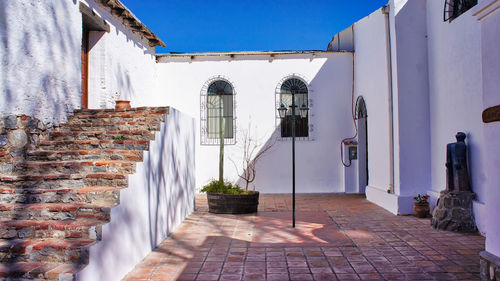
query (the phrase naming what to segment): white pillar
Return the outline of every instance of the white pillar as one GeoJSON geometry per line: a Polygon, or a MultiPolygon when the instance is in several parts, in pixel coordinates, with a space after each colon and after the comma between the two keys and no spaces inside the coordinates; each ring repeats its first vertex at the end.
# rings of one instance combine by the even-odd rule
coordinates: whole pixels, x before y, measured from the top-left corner
{"type": "MultiPolygon", "coordinates": [[[[484,124],[485,148],[486,154],[484,163],[486,179],[486,211],[487,215],[486,236],[486,251],[481,253],[481,276],[483,280],[498,280],[500,277],[500,237],[498,234],[500,230],[500,186],[500,148],[500,120],[498,121],[484,124]]],[[[500,29],[500,0],[484,0],[474,7],[473,15],[481,22],[481,52],[483,84],[483,91],[482,96],[484,109],[500,105],[500,67],[500,29]]]]}

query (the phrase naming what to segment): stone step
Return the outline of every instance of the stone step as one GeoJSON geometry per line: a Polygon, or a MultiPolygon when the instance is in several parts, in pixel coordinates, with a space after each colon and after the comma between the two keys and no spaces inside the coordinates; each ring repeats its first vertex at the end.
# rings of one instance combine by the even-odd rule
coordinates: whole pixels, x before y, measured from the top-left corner
{"type": "Polygon", "coordinates": [[[110,207],[92,205],[69,203],[36,203],[32,204],[4,204],[0,205],[0,217],[4,220],[12,219],[17,220],[61,220],[76,219],[80,218],[100,220],[106,222],[110,221],[110,207]]]}
{"type": "Polygon", "coordinates": [[[125,175],[118,173],[93,173],[91,174],[86,174],[84,182],[86,187],[95,186],[103,186],[122,187],[126,187],[128,186],[128,182],[127,175],[125,175]]]}
{"type": "Polygon", "coordinates": [[[74,280],[75,274],[85,266],[79,263],[64,263],[32,262],[17,262],[15,263],[0,263],[0,279],[8,277],[6,280],[26,280],[26,279],[54,281],[65,280],[74,280]]]}
{"type": "Polygon", "coordinates": [[[27,152],[27,159],[35,161],[58,161],[81,160],[98,160],[102,161],[107,160],[123,160],[139,162],[143,161],[143,150],[132,150],[110,149],[95,149],[91,150],[35,150],[27,152]]]}
{"type": "Polygon", "coordinates": [[[76,273],[88,262],[89,246],[102,238],[102,225],[110,221],[111,208],[119,204],[121,189],[128,186],[128,174],[134,173],[136,162],[143,161],[143,151],[149,149],[150,140],[154,140],[155,132],[160,130],[169,110],[168,106],[157,108],[137,108],[122,110],[77,110],[74,116],[70,116],[68,122],[54,128],[54,131],[40,138],[36,150],[27,151],[25,160],[21,159],[14,163],[8,151],[0,150],[0,159],[5,158],[8,165],[0,167],[0,280],[21,280],[28,279],[51,280],[74,280],[76,273]]]}
{"type": "Polygon", "coordinates": [[[89,204],[103,206],[114,206],[119,204],[119,200],[120,190],[124,187],[102,186],[93,186],[74,189],[69,188],[63,189],[59,188],[51,189],[29,188],[13,188],[4,186],[0,186],[0,203],[5,204],[24,203],[22,204],[43,203],[70,203],[89,204]]]}
{"type": "Polygon", "coordinates": [[[40,149],[45,150],[85,150],[104,149],[137,150],[149,150],[149,140],[63,140],[61,141],[44,141],[40,142],[40,149]]]}
{"type": "Polygon", "coordinates": [[[55,131],[118,131],[133,131],[140,130],[159,131],[161,128],[161,120],[155,119],[140,121],[135,120],[133,121],[118,121],[120,120],[113,121],[109,121],[100,119],[98,120],[76,119],[71,123],[67,123],[55,128],[55,131]]]}
{"type": "Polygon", "coordinates": [[[130,161],[118,160],[91,161],[87,160],[73,160],[71,161],[29,161],[16,164],[13,173],[20,174],[44,174],[48,173],[53,174],[57,173],[62,174],[91,173],[104,172],[130,174],[135,173],[135,162],[130,161]]]}
{"type": "MultiPolygon", "coordinates": [[[[101,128],[109,126],[117,126],[134,127],[140,125],[154,126],[159,125],[165,121],[165,115],[155,114],[143,115],[145,116],[135,114],[133,115],[124,117],[116,116],[111,116],[107,115],[103,117],[95,116],[90,115],[70,116],[67,123],[60,124],[59,130],[67,130],[68,128],[89,127],[96,127],[101,128]]],[[[56,130],[59,128],[55,128],[56,130]]]]}
{"type": "Polygon", "coordinates": [[[138,130],[132,131],[124,130],[120,131],[116,130],[117,131],[56,131],[48,133],[51,141],[70,140],[122,140],[120,141],[129,140],[155,140],[155,133],[148,130],[138,130]]]}
{"type": "Polygon", "coordinates": [[[164,115],[169,113],[169,109],[164,107],[164,108],[137,109],[133,109],[124,111],[119,111],[108,109],[97,109],[99,110],[91,109],[77,110],[73,116],[69,116],[69,123],[76,119],[90,119],[88,118],[100,119],[111,118],[109,119],[118,118],[123,121],[127,121],[132,120],[139,118],[152,117],[158,116],[163,118],[164,115]]]}
{"type": "Polygon", "coordinates": [[[73,263],[86,264],[88,261],[88,250],[91,245],[95,243],[95,240],[81,239],[44,239],[22,240],[23,239],[6,240],[2,239],[0,242],[0,260],[2,263],[17,262],[41,262],[64,263],[73,263]]]}
{"type": "Polygon", "coordinates": [[[102,236],[102,226],[104,222],[99,220],[85,219],[81,219],[77,220],[24,220],[16,220],[0,221],[0,239],[46,239],[50,238],[63,239],[76,239],[97,240],[101,240],[102,236]]]}
{"type": "Polygon", "coordinates": [[[84,180],[85,176],[82,174],[77,173],[75,174],[37,174],[15,175],[0,175],[0,185],[3,186],[15,188],[59,188],[76,188],[85,186],[84,180]]]}
{"type": "Polygon", "coordinates": [[[74,111],[74,115],[72,116],[87,115],[97,115],[106,113],[127,114],[134,113],[138,113],[142,115],[149,113],[152,114],[167,114],[169,113],[169,109],[168,105],[163,107],[139,107],[124,109],[112,109],[114,108],[108,109],[78,109],[74,111]]]}
{"type": "Polygon", "coordinates": [[[53,174],[31,175],[24,175],[10,176],[0,175],[0,186],[3,186],[13,188],[27,188],[50,189],[74,189],[92,186],[121,186],[126,187],[128,184],[126,175],[119,173],[91,173],[87,174],[53,174]]]}

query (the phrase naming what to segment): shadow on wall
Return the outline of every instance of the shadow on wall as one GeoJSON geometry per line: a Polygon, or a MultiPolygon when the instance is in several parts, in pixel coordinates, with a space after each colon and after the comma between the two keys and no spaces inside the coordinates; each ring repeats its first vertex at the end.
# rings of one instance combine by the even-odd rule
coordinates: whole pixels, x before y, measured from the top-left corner
{"type": "Polygon", "coordinates": [[[260,146],[259,150],[255,152],[253,150],[258,144],[249,131],[237,134],[243,138],[238,141],[235,146],[240,154],[243,154],[243,158],[240,161],[240,166],[237,166],[236,161],[230,159],[233,163],[238,174],[238,178],[235,183],[244,189],[255,190],[251,188],[252,183],[256,180],[259,175],[257,167],[260,161],[268,155],[266,154],[272,154],[273,150],[278,143],[278,139],[281,135],[280,128],[276,128],[269,138],[264,144],[260,146]],[[250,167],[246,166],[246,163],[250,163],[250,167]]]}
{"type": "Polygon", "coordinates": [[[195,186],[194,175],[194,152],[195,124],[193,119],[189,134],[183,133],[181,127],[182,122],[179,119],[179,112],[172,109],[168,117],[166,137],[162,137],[155,151],[156,156],[150,156],[145,163],[146,168],[144,176],[148,179],[147,183],[149,218],[149,224],[151,227],[150,236],[151,250],[162,241],[183,218],[193,211],[194,205],[194,190],[195,186]],[[159,159],[154,158],[158,155],[159,159]]]}
{"type": "MultiPolygon", "coordinates": [[[[309,140],[296,139],[296,177],[298,193],[325,192],[344,192],[342,180],[342,169],[338,147],[341,140],[354,134],[351,109],[352,79],[352,59],[344,54],[339,54],[342,58],[328,59],[310,82],[309,110],[309,140]]],[[[259,161],[257,165],[257,176],[255,184],[258,190],[267,193],[290,193],[291,181],[291,137],[284,140],[278,140],[272,149],[265,154],[259,161]]],[[[273,138],[281,136],[280,128],[276,127],[266,144],[272,142],[273,138]]]]}
{"type": "Polygon", "coordinates": [[[111,222],[103,226],[102,236],[103,240],[90,248],[90,263],[78,276],[78,280],[118,280],[129,271],[143,258],[171,233],[172,229],[194,210],[195,181],[194,176],[195,120],[186,116],[171,108],[160,133],[156,133],[156,139],[150,143],[149,152],[144,152],[144,162],[137,164],[136,173],[128,177],[128,188],[121,190],[120,195],[120,205],[112,208],[111,217],[111,222]]]}
{"type": "Polygon", "coordinates": [[[118,18],[110,15],[108,10],[96,3],[90,1],[88,4],[91,9],[95,11],[107,22],[112,26],[111,31],[113,39],[123,35],[125,37],[123,41],[115,41],[116,45],[109,44],[106,49],[110,49],[114,54],[108,53],[107,57],[113,61],[105,63],[110,64],[113,69],[111,73],[116,82],[116,88],[106,89],[113,92],[114,95],[117,90],[120,95],[119,99],[134,100],[139,99],[136,95],[141,93],[136,91],[136,89],[141,89],[141,83],[152,83],[152,76],[145,79],[137,79],[150,73],[144,70],[148,67],[144,65],[148,63],[146,59],[141,59],[142,64],[135,63],[139,54],[146,56],[150,56],[151,60],[151,68],[155,63],[155,48],[149,46],[145,39],[135,34],[124,26],[122,21],[116,19],[118,18]],[[127,47],[122,45],[127,43],[127,47]],[[126,48],[127,53],[123,52],[126,48]],[[116,47],[120,49],[112,49],[116,47]],[[129,58],[125,56],[130,55],[129,58]]]}
{"type": "MultiPolygon", "coordinates": [[[[135,92],[135,90],[131,82],[131,79],[130,74],[126,67],[123,67],[121,63],[117,63],[117,64],[114,70],[114,77],[116,77],[117,85],[117,89],[121,90],[120,91],[119,93],[121,95],[117,97],[118,99],[131,100],[131,98],[135,92]]],[[[136,70],[139,71],[141,70],[136,70]]]]}
{"type": "Polygon", "coordinates": [[[74,4],[69,1],[47,1],[26,3],[30,1],[0,1],[0,32],[2,47],[0,52],[2,68],[0,83],[1,98],[0,115],[15,114],[25,114],[34,116],[44,121],[61,121],[65,119],[67,112],[71,112],[80,106],[80,60],[81,34],[77,31],[81,30],[81,20],[79,24],[79,29],[75,31],[74,13],[74,4]]]}

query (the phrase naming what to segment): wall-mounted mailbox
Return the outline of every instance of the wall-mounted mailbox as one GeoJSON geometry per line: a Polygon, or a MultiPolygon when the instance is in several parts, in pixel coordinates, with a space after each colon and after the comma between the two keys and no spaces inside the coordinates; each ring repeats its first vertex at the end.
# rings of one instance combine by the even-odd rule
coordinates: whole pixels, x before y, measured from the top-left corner
{"type": "Polygon", "coordinates": [[[357,146],[349,146],[349,160],[356,160],[358,158],[357,153],[357,146]]]}

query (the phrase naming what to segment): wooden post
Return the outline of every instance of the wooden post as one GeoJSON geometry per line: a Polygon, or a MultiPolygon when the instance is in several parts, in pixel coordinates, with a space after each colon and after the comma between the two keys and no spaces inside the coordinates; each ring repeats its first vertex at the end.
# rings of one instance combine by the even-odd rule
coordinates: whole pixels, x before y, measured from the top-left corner
{"type": "Polygon", "coordinates": [[[219,182],[222,183],[224,182],[223,174],[224,172],[224,148],[225,128],[225,120],[223,116],[222,100],[221,96],[219,100],[220,106],[220,112],[219,116],[220,124],[220,144],[219,149],[220,147],[219,156],[219,182]]]}

